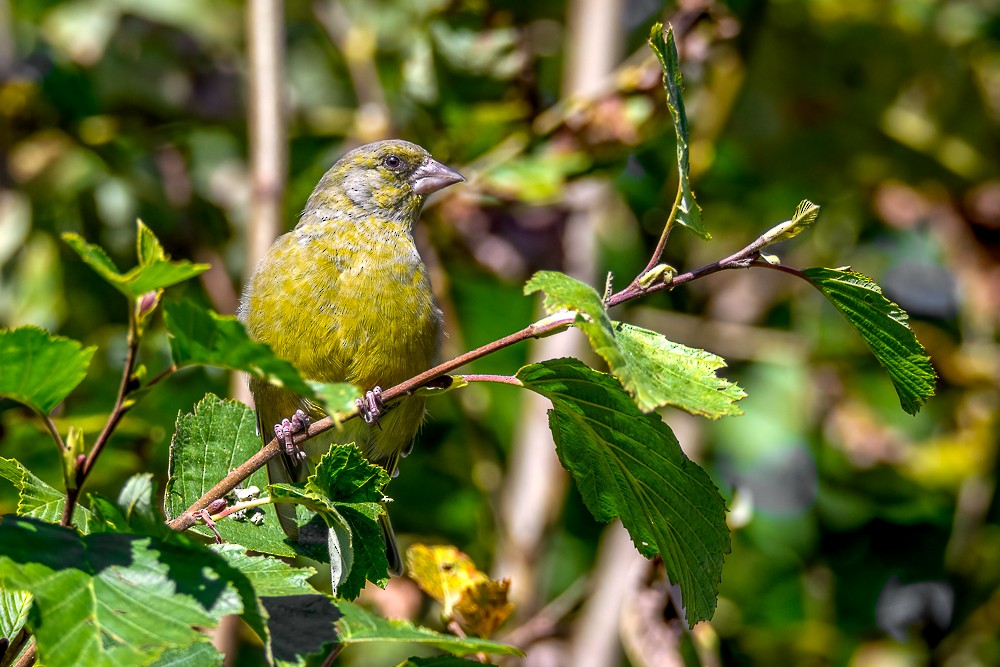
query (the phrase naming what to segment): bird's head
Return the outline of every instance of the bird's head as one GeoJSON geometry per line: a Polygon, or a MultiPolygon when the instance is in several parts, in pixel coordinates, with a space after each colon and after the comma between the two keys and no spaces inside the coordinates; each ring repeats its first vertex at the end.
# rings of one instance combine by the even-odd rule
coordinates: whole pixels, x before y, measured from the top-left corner
{"type": "Polygon", "coordinates": [[[339,215],[356,213],[360,216],[375,216],[411,224],[415,223],[426,196],[448,186],[465,180],[460,174],[433,159],[427,151],[418,145],[402,140],[385,140],[358,147],[344,155],[323,177],[310,199],[310,204],[319,207],[336,209],[339,215]]]}

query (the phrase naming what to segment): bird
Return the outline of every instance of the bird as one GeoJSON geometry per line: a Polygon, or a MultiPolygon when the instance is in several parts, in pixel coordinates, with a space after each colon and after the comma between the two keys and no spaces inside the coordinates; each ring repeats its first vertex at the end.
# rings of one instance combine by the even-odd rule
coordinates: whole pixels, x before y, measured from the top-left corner
{"type": "MultiPolygon", "coordinates": [[[[428,195],[465,180],[461,174],[432,158],[426,149],[404,140],[392,139],[362,145],[346,153],[322,177],[308,199],[296,226],[273,243],[254,269],[242,292],[238,315],[251,339],[268,344],[278,356],[290,362],[305,379],[331,383],[349,382],[366,392],[358,402],[361,416],[308,441],[298,450],[290,437],[324,415],[321,407],[288,389],[251,376],[248,383],[256,406],[258,430],[265,444],[275,435],[286,443],[286,450],[267,464],[271,483],[303,481],[314,463],[334,444],[356,443],[368,461],[396,476],[400,456],[405,456],[425,416],[424,398],[407,395],[383,410],[380,386],[393,386],[429,368],[439,351],[443,317],[433,295],[428,273],[412,234],[428,195]]],[[[403,562],[386,512],[380,518],[390,573],[401,575],[403,562]]],[[[280,525],[292,540],[300,537],[293,504],[276,504],[280,525]]]]}

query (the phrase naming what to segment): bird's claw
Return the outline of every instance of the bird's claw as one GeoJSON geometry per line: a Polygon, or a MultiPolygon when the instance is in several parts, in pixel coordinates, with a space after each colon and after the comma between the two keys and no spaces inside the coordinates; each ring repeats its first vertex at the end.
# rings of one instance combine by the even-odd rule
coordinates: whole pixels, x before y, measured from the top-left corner
{"type": "Polygon", "coordinates": [[[381,397],[382,391],[380,387],[376,386],[371,390],[367,392],[363,398],[359,398],[356,402],[360,415],[368,425],[373,425],[377,423],[384,407],[384,404],[381,397]]]}
{"type": "Polygon", "coordinates": [[[291,419],[283,419],[281,423],[275,424],[274,431],[276,438],[284,444],[285,453],[291,458],[295,465],[307,458],[306,452],[294,442],[293,437],[295,434],[305,432],[310,424],[310,419],[308,415],[301,410],[297,410],[291,419]]]}

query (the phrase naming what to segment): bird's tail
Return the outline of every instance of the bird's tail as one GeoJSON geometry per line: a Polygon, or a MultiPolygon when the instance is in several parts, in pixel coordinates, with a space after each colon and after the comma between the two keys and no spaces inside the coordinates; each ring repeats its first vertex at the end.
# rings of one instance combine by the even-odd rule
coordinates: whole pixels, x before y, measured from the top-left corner
{"type": "Polygon", "coordinates": [[[386,556],[389,567],[389,574],[399,576],[403,575],[403,565],[402,560],[391,523],[387,513],[384,513],[379,516],[379,523],[382,531],[386,546],[386,556]]]}

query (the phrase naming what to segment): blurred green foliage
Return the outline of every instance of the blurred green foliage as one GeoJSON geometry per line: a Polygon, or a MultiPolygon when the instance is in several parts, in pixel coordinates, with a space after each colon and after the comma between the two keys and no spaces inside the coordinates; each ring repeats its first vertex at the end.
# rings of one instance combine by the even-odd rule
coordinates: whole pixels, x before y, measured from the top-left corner
{"type": "MultiPolygon", "coordinates": [[[[721,664],[912,664],[987,665],[1000,663],[1000,503],[996,494],[1000,371],[1000,4],[992,0],[735,0],[662,5],[652,0],[623,1],[619,22],[605,25],[622,66],[589,97],[567,102],[563,80],[574,44],[588,36],[570,19],[586,2],[380,1],[291,1],[286,8],[286,86],[290,156],[284,219],[290,227],[319,176],[350,145],[392,134],[416,141],[470,177],[470,185],[427,209],[420,242],[433,251],[434,281],[447,316],[449,357],[524,326],[535,311],[520,286],[535,269],[564,269],[582,252],[591,254],[595,286],[613,269],[621,286],[645,266],[676,190],[675,146],[656,63],[644,44],[651,22],[668,18],[678,28],[691,132],[692,180],[712,242],[678,231],[671,237],[666,260],[683,271],[727,255],[782,219],[805,197],[824,207],[816,228],[774,250],[793,266],[851,266],[875,279],[906,311],[937,366],[940,394],[914,418],[900,411],[892,387],[859,338],[821,297],[798,282],[767,271],[727,272],[643,301],[623,318],[728,359],[727,376],[748,391],[741,416],[704,424],[668,410],[665,418],[730,498],[733,551],[723,571],[722,598],[714,622],[721,664]],[[598,224],[579,237],[580,185],[596,181],[610,185],[598,224]]],[[[212,273],[172,291],[231,313],[245,274],[244,244],[248,217],[247,66],[242,3],[226,1],[76,0],[34,3],[0,0],[0,326],[35,324],[100,348],[85,381],[64,406],[92,440],[113,400],[123,359],[127,302],[79,260],[59,235],[71,231],[108,249],[118,266],[127,271],[140,216],[174,257],[213,264],[212,273]]],[[[498,497],[522,406],[513,389],[476,386],[434,401],[416,449],[390,487],[398,532],[455,543],[484,567],[494,554],[498,497]]],[[[174,419],[208,392],[227,393],[229,377],[215,370],[194,367],[158,387],[126,417],[87,487],[113,498],[127,473],[150,470],[163,480],[174,419]]],[[[538,569],[540,597],[550,599],[592,568],[600,530],[571,489],[538,569]]],[[[17,459],[52,485],[60,484],[59,459],[40,424],[21,406],[0,402],[0,455],[17,459]]],[[[513,373],[528,357],[522,346],[474,364],[474,372],[513,373]]],[[[155,322],[143,355],[152,375],[170,363],[165,335],[155,322]]],[[[0,511],[13,511],[13,490],[0,484],[0,511]]]]}

